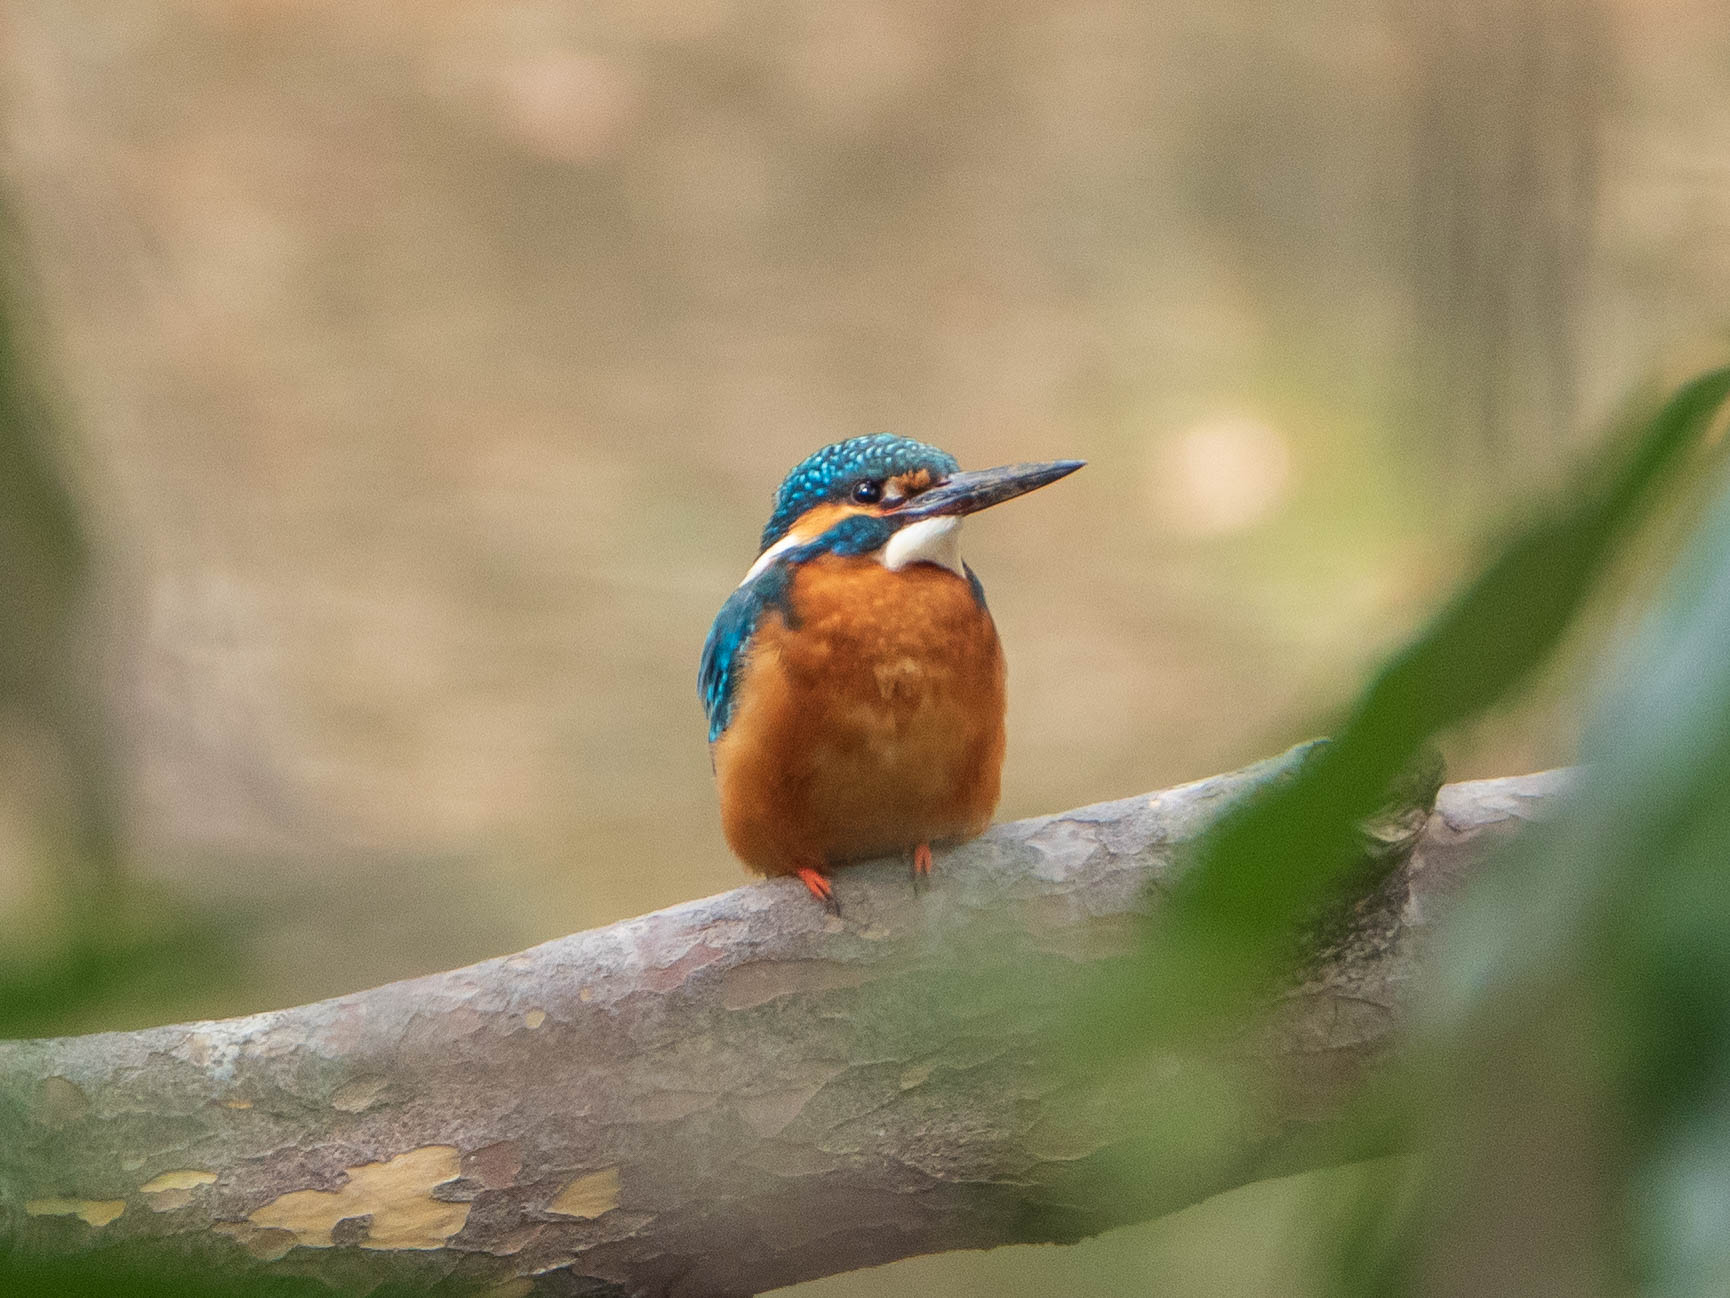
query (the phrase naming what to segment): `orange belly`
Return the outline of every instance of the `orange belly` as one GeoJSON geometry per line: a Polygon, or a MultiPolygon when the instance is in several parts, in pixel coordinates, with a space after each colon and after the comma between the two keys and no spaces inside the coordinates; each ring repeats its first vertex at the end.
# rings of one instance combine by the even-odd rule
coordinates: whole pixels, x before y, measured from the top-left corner
{"type": "Polygon", "coordinates": [[[872,559],[825,557],[800,566],[793,585],[794,628],[772,612],[755,635],[742,670],[732,723],[713,747],[724,831],[730,846],[747,865],[763,874],[784,874],[976,835],[988,825],[998,797],[1004,748],[1005,666],[992,621],[963,578],[944,568],[921,563],[893,573],[872,559]]]}

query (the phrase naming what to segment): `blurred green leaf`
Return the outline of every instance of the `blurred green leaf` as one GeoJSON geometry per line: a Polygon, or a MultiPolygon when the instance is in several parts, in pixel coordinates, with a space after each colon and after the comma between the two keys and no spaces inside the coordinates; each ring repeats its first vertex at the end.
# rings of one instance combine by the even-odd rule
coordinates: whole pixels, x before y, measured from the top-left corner
{"type": "Polygon", "coordinates": [[[1372,1203],[1380,1244],[1345,1249],[1341,1291],[1473,1294],[1492,1276],[1517,1277],[1525,1291],[1605,1291],[1694,1298],[1730,1291],[1730,492],[1726,490],[1622,665],[1618,681],[1587,732],[1580,783],[1564,816],[1522,837],[1469,894],[1438,957],[1419,1050],[1403,1079],[1407,1124],[1430,1159],[1418,1210],[1400,1222],[1372,1203]],[[1412,1277],[1405,1287],[1385,1283],[1391,1274],[1412,1277]]]}
{"type": "Polygon", "coordinates": [[[1252,1004],[1274,975],[1293,958],[1293,935],[1359,858],[1357,824],[1374,814],[1432,735],[1476,716],[1517,689],[1551,653],[1599,579],[1618,544],[1652,507],[1661,484],[1693,449],[1730,391],[1730,368],[1715,370],[1685,385],[1648,417],[1628,420],[1574,489],[1518,532],[1476,578],[1372,682],[1331,744],[1319,746],[1288,777],[1271,782],[1227,812],[1194,846],[1180,883],[1157,907],[1134,967],[1095,997],[1085,1030],[1125,1047],[1219,1029],[1252,1004]]]}
{"type": "Polygon", "coordinates": [[[219,1268],[188,1267],[184,1260],[151,1262],[110,1250],[81,1257],[61,1259],[43,1259],[0,1253],[0,1293],[19,1298],[304,1298],[333,1293],[323,1282],[293,1277],[225,1277],[219,1268]]]}
{"type": "Polygon", "coordinates": [[[96,1008],[125,1004],[153,1006],[183,1001],[200,990],[232,983],[242,966],[240,921],[209,914],[167,898],[145,898],[136,887],[83,917],[57,946],[21,957],[0,953],[0,1039],[64,1033],[77,1028],[83,1015],[96,1008]]]}

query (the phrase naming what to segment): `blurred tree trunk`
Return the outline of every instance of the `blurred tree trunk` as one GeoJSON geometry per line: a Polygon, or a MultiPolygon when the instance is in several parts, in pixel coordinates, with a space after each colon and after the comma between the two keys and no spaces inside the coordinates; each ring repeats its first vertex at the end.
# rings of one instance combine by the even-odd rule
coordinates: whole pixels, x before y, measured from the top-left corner
{"type": "MultiPolygon", "coordinates": [[[[32,808],[52,822],[45,836],[71,918],[78,922],[115,894],[121,873],[117,812],[117,768],[98,681],[97,636],[92,634],[92,558],[73,495],[67,489],[57,457],[61,449],[49,384],[41,378],[42,349],[29,341],[25,325],[32,317],[29,271],[10,213],[0,205],[0,609],[0,723],[18,726],[32,749],[52,753],[50,808],[32,808]]],[[[18,793],[17,772],[11,772],[9,793],[18,793]]]]}
{"type": "Polygon", "coordinates": [[[74,1256],[114,1243],[121,1256],[171,1257],[179,1275],[314,1277],[343,1289],[447,1283],[439,1292],[739,1295],[923,1253],[1017,1242],[1070,1241],[1277,1173],[1363,1154],[1323,1140],[1344,1098],[1397,1041],[1428,927],[1451,892],[1560,787],[1553,774],[1423,789],[1366,828],[1365,853],[1385,867],[1263,1027],[1233,1039],[1216,1065],[1189,1055],[1108,1067],[1104,1043],[1075,1040],[1074,1009],[1105,963],[1133,946],[1147,897],[1170,881],[1179,846],[1248,788],[1287,769],[1278,759],[1232,776],[1002,827],[943,856],[933,888],[916,897],[903,867],[858,865],[837,880],[846,917],[830,917],[793,882],[751,886],[460,970],[248,1019],[0,1046],[0,1241],[22,1256],[74,1256]]]}
{"type": "Polygon", "coordinates": [[[1580,399],[1580,331],[1588,284],[1600,170],[1601,132],[1615,59],[1602,0],[1543,0],[1507,6],[1494,0],[1411,0],[1400,24],[1412,66],[1413,144],[1409,272],[1416,319],[1416,435],[1425,439],[1450,488],[1470,469],[1481,491],[1524,480],[1553,461],[1557,440],[1576,431],[1580,399]]]}

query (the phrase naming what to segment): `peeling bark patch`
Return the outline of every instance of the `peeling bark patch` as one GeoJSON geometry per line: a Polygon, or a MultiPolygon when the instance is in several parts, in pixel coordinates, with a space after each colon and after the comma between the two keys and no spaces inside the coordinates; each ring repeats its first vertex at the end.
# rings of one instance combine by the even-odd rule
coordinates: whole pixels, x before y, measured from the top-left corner
{"type": "Polygon", "coordinates": [[[219,1177],[217,1173],[201,1169],[186,1169],[161,1173],[140,1187],[142,1193],[151,1194],[174,1190],[188,1190],[215,1183],[219,1177]]]}
{"type": "Polygon", "coordinates": [[[175,1054],[208,1073],[214,1079],[225,1082],[232,1081],[236,1061],[240,1052],[240,1045],[233,1041],[218,1042],[211,1034],[204,1032],[192,1032],[185,1037],[175,1054]]]}
{"type": "Polygon", "coordinates": [[[256,1227],[249,1222],[218,1222],[212,1228],[214,1232],[236,1240],[252,1256],[263,1261],[275,1261],[285,1256],[297,1242],[294,1233],[285,1229],[256,1227]]]}
{"type": "Polygon", "coordinates": [[[1063,879],[1099,845],[1092,826],[1060,818],[1052,820],[1028,837],[1027,844],[1037,850],[1038,856],[1032,864],[1031,874],[1043,880],[1054,881],[1063,879]]]}
{"type": "Polygon", "coordinates": [[[332,1107],[344,1112],[354,1113],[363,1111],[376,1102],[388,1086],[388,1078],[376,1075],[366,1075],[351,1080],[333,1093],[330,1102],[332,1107]]]}
{"type": "Polygon", "coordinates": [[[184,1207],[192,1201],[195,1190],[217,1182],[218,1173],[200,1169],[185,1169],[161,1173],[140,1187],[140,1192],[149,1197],[149,1205],[153,1212],[169,1212],[184,1207]]]}
{"type": "Polygon", "coordinates": [[[58,1127],[82,1118],[88,1113],[90,1106],[89,1099],[77,1084],[64,1077],[54,1075],[44,1079],[40,1085],[38,1095],[38,1112],[43,1122],[52,1127],[58,1127]]]}
{"type": "Polygon", "coordinates": [[[761,1138],[775,1137],[790,1124],[826,1083],[826,1078],[806,1085],[742,1097],[735,1101],[735,1106],[740,1115],[761,1138]]]}
{"type": "Polygon", "coordinates": [[[537,1008],[527,1011],[523,1017],[524,1025],[531,1031],[537,1030],[545,1023],[547,1016],[545,1011],[537,1008]]]}
{"type": "Polygon", "coordinates": [[[765,1138],[751,1153],[750,1158],[752,1165],[778,1178],[801,1177],[833,1172],[837,1164],[837,1158],[805,1144],[765,1138]]]}
{"type": "Polygon", "coordinates": [[[1141,916],[1131,914],[1096,917],[1087,914],[1085,899],[1065,895],[1040,897],[1023,904],[1028,929],[1039,951],[1081,963],[1088,963],[1129,954],[1136,949],[1142,930],[1141,916]]]}
{"type": "Polygon", "coordinates": [[[520,1252],[534,1244],[541,1238],[545,1228],[543,1224],[532,1224],[507,1233],[486,1246],[485,1251],[496,1256],[510,1256],[520,1252]]]}
{"type": "Polygon", "coordinates": [[[460,1152],[451,1146],[429,1145],[381,1162],[347,1168],[347,1181],[338,1191],[300,1190],[281,1195],[250,1215],[248,1220],[256,1226],[292,1232],[295,1244],[317,1248],[333,1247],[332,1232],[341,1221],[366,1216],[372,1220],[360,1247],[372,1249],[437,1249],[464,1227],[472,1204],[434,1200],[431,1190],[460,1176],[460,1152]]]}
{"type": "Polygon", "coordinates": [[[28,1201],[24,1207],[28,1216],[75,1216],[96,1229],[104,1226],[121,1216],[125,1208],[125,1199],[98,1201],[56,1197],[28,1201]]]}
{"type": "Polygon", "coordinates": [[[935,1064],[926,1063],[906,1068],[901,1074],[898,1080],[898,1088],[903,1091],[915,1088],[922,1085],[927,1081],[934,1070],[935,1064]]]}
{"type": "Polygon", "coordinates": [[[1108,1143],[1099,1130],[1084,1122],[1055,1117],[1047,1117],[1026,1134],[1025,1143],[1026,1151],[1042,1161],[1055,1162],[1077,1161],[1095,1154],[1108,1143]]]}
{"type": "Polygon", "coordinates": [[[514,1184],[523,1164],[520,1147],[516,1141],[507,1140],[493,1143],[473,1152],[464,1158],[462,1166],[464,1175],[472,1178],[488,1189],[504,1188],[514,1184]]]}
{"type": "Polygon", "coordinates": [[[741,964],[727,971],[722,980],[722,1004],[729,1010],[746,1009],[784,996],[860,986],[871,977],[871,970],[816,960],[784,960],[741,964]]]}
{"type": "Polygon", "coordinates": [[[638,1110],[649,1122],[671,1122],[712,1107],[717,1103],[717,1097],[712,1091],[660,1091],[645,1096],[638,1104],[638,1110]]]}
{"type": "Polygon", "coordinates": [[[620,1170],[615,1166],[574,1179],[548,1206],[548,1211],[564,1216],[585,1219],[595,1218],[617,1207],[620,1190],[620,1170]]]}
{"type": "Polygon", "coordinates": [[[417,1013],[412,1016],[400,1039],[400,1049],[409,1053],[427,1052],[441,1057],[448,1052],[453,1042],[479,1032],[497,1022],[494,1016],[465,1006],[436,1012],[417,1013]]]}
{"type": "Polygon", "coordinates": [[[693,973],[720,958],[724,952],[699,941],[675,961],[646,973],[642,981],[644,986],[656,992],[663,992],[683,984],[693,973]]]}

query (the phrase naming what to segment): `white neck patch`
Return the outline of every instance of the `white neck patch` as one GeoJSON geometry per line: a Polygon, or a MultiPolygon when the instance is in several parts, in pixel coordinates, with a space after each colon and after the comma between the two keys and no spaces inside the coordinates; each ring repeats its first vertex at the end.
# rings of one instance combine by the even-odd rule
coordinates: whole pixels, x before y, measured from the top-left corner
{"type": "Polygon", "coordinates": [[[765,550],[758,557],[739,584],[741,586],[751,581],[778,559],[784,552],[806,542],[808,538],[789,533],[765,550]]]}
{"type": "MultiPolygon", "coordinates": [[[[875,556],[889,571],[899,571],[917,562],[933,563],[964,577],[965,573],[959,550],[959,534],[962,516],[946,515],[921,520],[897,530],[875,556]]],[[[790,533],[773,544],[758,557],[741,581],[741,586],[751,581],[789,550],[808,542],[811,538],[790,533]]]]}
{"type": "Polygon", "coordinates": [[[958,575],[965,575],[959,551],[959,532],[963,517],[956,515],[940,515],[915,522],[896,531],[878,553],[879,560],[889,571],[898,571],[918,562],[931,563],[948,569],[958,575]]]}

